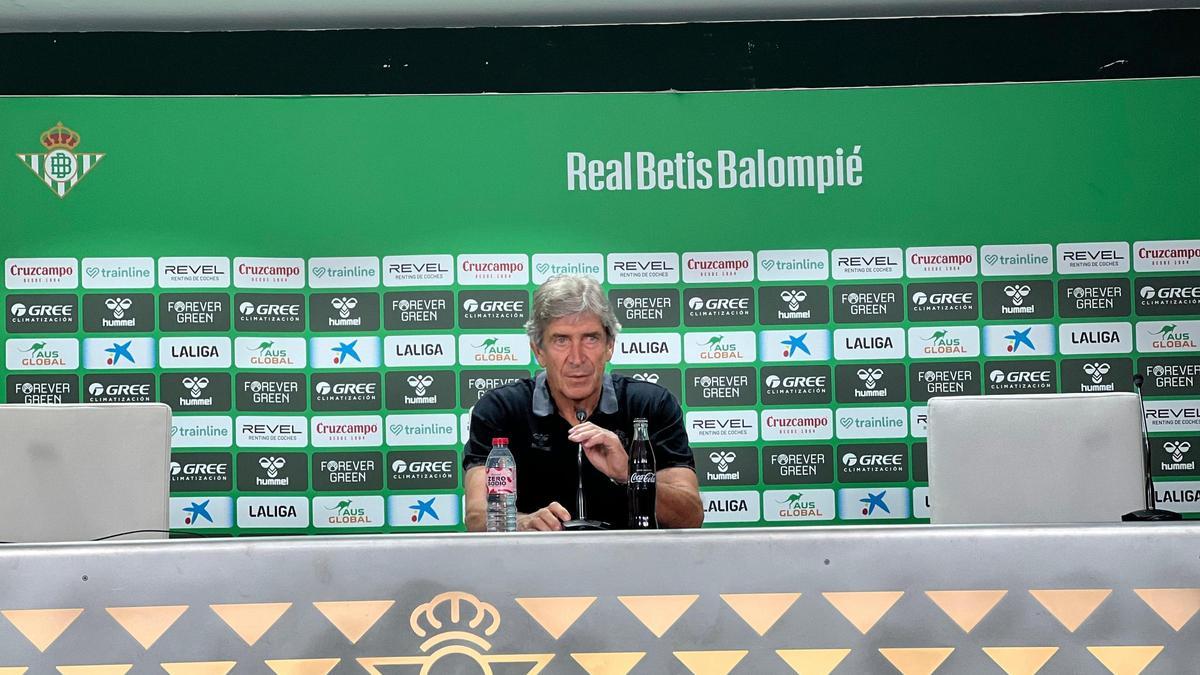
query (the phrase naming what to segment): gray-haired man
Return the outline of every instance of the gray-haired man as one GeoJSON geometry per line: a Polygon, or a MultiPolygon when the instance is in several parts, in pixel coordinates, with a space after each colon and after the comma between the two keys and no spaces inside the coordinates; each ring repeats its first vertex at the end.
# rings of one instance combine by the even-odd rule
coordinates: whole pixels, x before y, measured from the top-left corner
{"type": "Polygon", "coordinates": [[[632,420],[647,417],[657,466],[657,519],[661,527],[698,527],[704,520],[692,455],[679,406],[667,390],[657,385],[605,373],[620,327],[598,282],[586,276],[555,276],[535,290],[532,314],[525,327],[538,363],[545,369],[534,378],[521,380],[488,392],[474,407],[463,462],[466,491],[466,524],[471,531],[486,529],[486,489],[483,466],[494,436],[507,437],[518,467],[518,530],[560,530],[563,522],[572,519],[577,489],[577,445],[582,443],[587,460],[582,468],[587,517],[625,528],[628,508],[624,484],[628,478],[627,444],[632,437],[632,420]],[[588,421],[578,422],[577,412],[582,411],[588,421]]]}

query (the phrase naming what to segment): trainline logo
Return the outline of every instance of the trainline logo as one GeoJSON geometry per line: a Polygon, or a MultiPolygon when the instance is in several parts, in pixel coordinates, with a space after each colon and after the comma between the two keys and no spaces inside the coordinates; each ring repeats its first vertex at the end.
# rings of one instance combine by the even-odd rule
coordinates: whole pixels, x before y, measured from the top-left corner
{"type": "Polygon", "coordinates": [[[379,285],[379,258],[372,256],[362,257],[320,257],[310,259],[308,264],[309,284],[312,288],[372,288],[379,285]]]}
{"type": "Polygon", "coordinates": [[[83,287],[88,289],[135,288],[152,288],[155,284],[154,260],[148,257],[137,258],[84,258],[82,262],[83,275],[82,280],[83,287]]]}

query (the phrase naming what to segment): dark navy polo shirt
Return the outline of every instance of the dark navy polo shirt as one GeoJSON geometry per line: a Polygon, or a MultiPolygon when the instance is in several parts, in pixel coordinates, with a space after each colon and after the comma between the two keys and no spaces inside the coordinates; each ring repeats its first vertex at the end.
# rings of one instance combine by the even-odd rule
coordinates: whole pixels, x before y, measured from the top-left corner
{"type": "MultiPolygon", "coordinates": [[[[517,466],[517,510],[523,513],[532,513],[557,501],[577,519],[577,444],[566,439],[571,426],[558,414],[547,386],[545,372],[541,371],[532,379],[524,379],[493,389],[474,406],[470,423],[470,436],[464,447],[463,471],[485,463],[493,437],[507,437],[517,466]]],[[[590,412],[588,421],[614,432],[628,450],[633,432],[633,419],[646,417],[657,470],[681,466],[694,469],[693,453],[689,445],[680,406],[668,390],[659,385],[606,373],[597,409],[590,412]]],[[[585,455],[582,462],[585,505],[587,518],[608,522],[615,529],[627,528],[628,506],[625,487],[614,483],[592,465],[585,455]]]]}

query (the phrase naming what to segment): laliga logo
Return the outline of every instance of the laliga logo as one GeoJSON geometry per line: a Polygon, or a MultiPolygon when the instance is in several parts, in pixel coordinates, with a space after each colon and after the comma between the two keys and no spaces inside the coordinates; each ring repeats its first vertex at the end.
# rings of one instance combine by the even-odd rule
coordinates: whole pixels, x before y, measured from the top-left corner
{"type": "Polygon", "coordinates": [[[500,614],[492,604],[481,601],[474,594],[452,591],[440,594],[414,609],[410,616],[409,626],[416,637],[423,638],[432,634],[419,645],[422,654],[410,656],[370,657],[357,659],[364,669],[373,675],[395,672],[418,672],[414,669],[398,669],[393,666],[419,666],[421,675],[470,672],[492,675],[499,668],[499,672],[529,675],[538,675],[553,658],[555,654],[488,654],[493,645],[485,638],[493,636],[499,629],[501,622],[500,614]]]}
{"type": "Polygon", "coordinates": [[[1018,306],[1022,305],[1025,297],[1029,295],[1031,288],[1027,285],[1010,285],[1005,287],[1004,292],[1010,298],[1013,305],[1018,306]]]}
{"type": "Polygon", "coordinates": [[[714,452],[709,455],[709,459],[717,466],[718,471],[723,472],[727,471],[731,462],[735,461],[737,456],[735,452],[729,451],[724,452],[714,452]]]}
{"type": "Polygon", "coordinates": [[[279,469],[282,469],[286,464],[286,459],[279,457],[262,457],[259,461],[259,466],[266,470],[268,478],[274,478],[278,476],[279,469]]]}
{"type": "Polygon", "coordinates": [[[132,301],[128,298],[107,298],[104,304],[111,312],[114,318],[119,319],[123,318],[125,313],[132,305],[132,301]]]}
{"type": "Polygon", "coordinates": [[[62,198],[104,157],[104,153],[77,153],[71,152],[79,145],[81,138],[79,134],[60,123],[42,133],[40,137],[41,145],[49,151],[43,154],[35,153],[17,153],[18,158],[53,192],[62,198]]]}
{"type": "Polygon", "coordinates": [[[883,370],[876,368],[872,369],[859,369],[857,372],[859,379],[863,381],[868,389],[874,389],[876,385],[879,381],[883,374],[883,370]]]}
{"type": "Polygon", "coordinates": [[[1179,442],[1168,442],[1164,443],[1164,450],[1170,454],[1174,462],[1178,463],[1182,462],[1184,456],[1190,449],[1190,442],[1184,441],[1179,442]]]}
{"type": "Polygon", "coordinates": [[[780,293],[780,297],[784,302],[788,303],[788,309],[793,312],[798,310],[801,303],[805,301],[807,297],[807,292],[800,290],[785,290],[780,293]]]}
{"type": "Polygon", "coordinates": [[[330,300],[332,306],[338,311],[340,317],[344,319],[349,317],[352,310],[357,307],[358,301],[356,297],[336,297],[330,300]]]}
{"type": "Polygon", "coordinates": [[[637,373],[633,375],[633,379],[646,382],[658,384],[660,377],[658,373],[637,373]]]}
{"type": "Polygon", "coordinates": [[[414,390],[417,396],[424,396],[427,387],[433,383],[433,378],[428,375],[423,375],[419,376],[409,376],[406,381],[414,390]]]}
{"type": "Polygon", "coordinates": [[[1083,369],[1085,373],[1091,377],[1093,383],[1098,384],[1102,382],[1104,375],[1109,372],[1111,367],[1110,364],[1104,363],[1089,363],[1084,365],[1083,369]]]}
{"type": "Polygon", "coordinates": [[[181,383],[188,388],[192,397],[196,398],[200,396],[202,392],[209,384],[209,379],[205,377],[187,377],[182,380],[181,383]]]}

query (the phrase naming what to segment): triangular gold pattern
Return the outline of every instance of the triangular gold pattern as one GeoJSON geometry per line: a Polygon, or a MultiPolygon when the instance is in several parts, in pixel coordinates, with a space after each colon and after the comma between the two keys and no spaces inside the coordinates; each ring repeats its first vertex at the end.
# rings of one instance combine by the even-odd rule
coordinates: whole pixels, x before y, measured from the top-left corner
{"type": "Polygon", "coordinates": [[[727,650],[723,651],[676,651],[672,653],[681,662],[695,675],[727,675],[747,654],[748,650],[727,650]]]}
{"type": "Polygon", "coordinates": [[[981,649],[1008,675],[1035,675],[1058,650],[1058,647],[985,647],[981,649]]]}
{"type": "Polygon", "coordinates": [[[1150,662],[1154,660],[1163,649],[1163,646],[1089,646],[1088,650],[1098,660],[1114,675],[1139,675],[1150,662]]]}
{"type": "Polygon", "coordinates": [[[749,593],[747,594],[721,594],[721,598],[760,636],[764,636],[801,595],[800,593],[749,593]]]}
{"type": "Polygon", "coordinates": [[[775,652],[799,675],[829,675],[844,659],[852,651],[849,649],[782,649],[775,652]]]}
{"type": "Polygon", "coordinates": [[[626,675],[645,656],[645,652],[608,652],[606,653],[571,653],[571,657],[590,675],[626,675]]]}
{"type": "Polygon", "coordinates": [[[382,616],[396,603],[393,599],[384,601],[351,601],[329,602],[314,602],[313,605],[353,644],[375,625],[382,616]]]}
{"type": "Polygon", "coordinates": [[[103,665],[88,665],[56,666],[57,670],[63,675],[124,675],[132,668],[132,664],[107,664],[103,665]]]}
{"type": "Polygon", "coordinates": [[[962,629],[968,633],[990,612],[1007,593],[1007,590],[963,590],[959,591],[926,591],[926,595],[962,629]]]}
{"type": "Polygon", "coordinates": [[[595,596],[583,597],[551,597],[529,598],[515,598],[516,602],[544,629],[555,639],[559,639],[580,617],[597,600],[595,596]]]}
{"type": "Polygon", "coordinates": [[[278,675],[326,675],[340,662],[341,658],[329,658],[325,659],[296,659],[266,660],[265,664],[278,675]]]}
{"type": "Polygon", "coordinates": [[[28,669],[28,667],[0,667],[0,675],[23,675],[28,669]]]}
{"type": "Polygon", "coordinates": [[[822,594],[825,598],[831,604],[864,635],[882,618],[903,595],[903,591],[878,591],[876,592],[826,592],[822,594]]]}
{"type": "Polygon", "coordinates": [[[953,648],[882,648],[878,651],[898,670],[904,675],[929,675],[937,669],[955,649],[953,648]]]}
{"type": "Polygon", "coordinates": [[[1031,595],[1071,632],[1075,631],[1111,593],[1111,589],[1048,589],[1046,590],[1029,590],[1031,595]]]}
{"type": "Polygon", "coordinates": [[[695,595],[646,595],[644,596],[618,596],[618,598],[635,617],[657,637],[661,637],[691,606],[699,596],[695,595]]]}
{"type": "Polygon", "coordinates": [[[79,607],[74,609],[50,609],[6,610],[0,612],[13,626],[42,653],[85,611],[79,607]]]}
{"type": "Polygon", "coordinates": [[[170,606],[110,607],[105,610],[136,640],[147,650],[169,629],[188,608],[187,604],[170,606]]]}
{"type": "Polygon", "coordinates": [[[160,666],[170,675],[225,675],[236,665],[236,661],[212,661],[208,662],[189,662],[161,663],[160,666]]]}
{"type": "Polygon", "coordinates": [[[1162,588],[1158,589],[1134,589],[1136,594],[1154,611],[1175,630],[1179,631],[1200,609],[1200,588],[1162,588]]]}
{"type": "Polygon", "coordinates": [[[209,607],[249,645],[254,645],[278,620],[287,609],[291,608],[292,603],[253,603],[249,604],[214,604],[209,607]]]}

